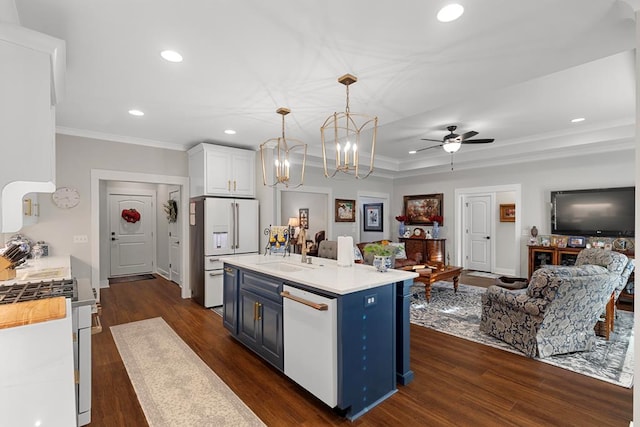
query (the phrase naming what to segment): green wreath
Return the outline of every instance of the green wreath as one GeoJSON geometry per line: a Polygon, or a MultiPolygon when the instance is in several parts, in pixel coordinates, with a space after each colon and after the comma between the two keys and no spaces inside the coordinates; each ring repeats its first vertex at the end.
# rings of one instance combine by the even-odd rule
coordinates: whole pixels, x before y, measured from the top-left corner
{"type": "Polygon", "coordinates": [[[170,199],[164,205],[164,211],[166,212],[168,221],[171,223],[175,223],[177,220],[178,209],[177,202],[174,200],[170,199]]]}

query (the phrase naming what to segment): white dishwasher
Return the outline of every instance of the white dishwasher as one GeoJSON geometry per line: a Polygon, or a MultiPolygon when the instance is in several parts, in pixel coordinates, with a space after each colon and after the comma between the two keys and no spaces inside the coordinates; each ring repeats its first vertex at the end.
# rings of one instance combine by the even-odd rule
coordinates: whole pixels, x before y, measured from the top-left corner
{"type": "Polygon", "coordinates": [[[325,297],[284,284],[282,294],[283,298],[284,371],[286,375],[332,408],[337,405],[337,299],[325,297]]]}

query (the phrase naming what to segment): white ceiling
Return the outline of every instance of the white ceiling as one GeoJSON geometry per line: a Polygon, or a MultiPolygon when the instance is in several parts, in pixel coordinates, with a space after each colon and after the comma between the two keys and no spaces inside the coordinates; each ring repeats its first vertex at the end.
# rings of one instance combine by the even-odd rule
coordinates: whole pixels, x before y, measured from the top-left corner
{"type": "Polygon", "coordinates": [[[67,41],[67,82],[65,98],[57,107],[58,132],[185,150],[202,141],[252,148],[280,134],[280,117],[274,111],[281,106],[293,110],[287,117],[287,135],[308,142],[310,154],[320,156],[320,126],[329,114],[345,109],[345,89],[336,79],[347,72],[360,78],[351,88],[351,111],[378,115],[379,123],[376,164],[379,171],[397,176],[447,169],[451,157],[438,148],[411,155],[407,151],[432,145],[420,138],[442,139],[447,125],[457,124],[460,132],[479,131],[477,138],[495,138],[495,144],[476,146],[464,145],[454,157],[457,169],[482,164],[519,161],[523,156],[542,158],[633,147],[635,126],[634,13],[630,6],[622,0],[459,0],[466,12],[459,20],[444,24],[434,18],[444,1],[404,0],[397,1],[345,0],[304,1],[296,0],[190,0],[186,1],[164,0],[15,0],[21,25],[67,41]],[[179,64],[165,62],[158,53],[166,48],[181,52],[185,61],[179,64]],[[133,107],[145,111],[145,117],[132,117],[126,112],[133,107]],[[585,116],[585,121],[574,125],[569,120],[585,116]],[[225,135],[227,128],[236,129],[237,135],[225,135]]]}

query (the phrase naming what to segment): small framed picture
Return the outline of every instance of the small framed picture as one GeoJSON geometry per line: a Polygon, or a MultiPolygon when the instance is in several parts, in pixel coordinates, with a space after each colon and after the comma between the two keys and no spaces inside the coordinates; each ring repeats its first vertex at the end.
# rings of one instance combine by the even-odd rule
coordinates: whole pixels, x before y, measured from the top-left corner
{"type": "Polygon", "coordinates": [[[374,231],[383,232],[383,203],[375,203],[373,204],[364,204],[363,207],[364,224],[363,231],[374,231]]]}
{"type": "Polygon", "coordinates": [[[335,199],[335,222],[355,222],[355,200],[335,199]]]}
{"type": "Polygon", "coordinates": [[[500,222],[515,222],[516,218],[515,204],[500,204],[500,222]]]}
{"type": "Polygon", "coordinates": [[[300,227],[304,229],[308,229],[309,227],[309,209],[307,208],[302,208],[300,209],[299,210],[299,221],[300,227]]]}
{"type": "Polygon", "coordinates": [[[582,248],[586,246],[586,241],[585,237],[577,236],[570,236],[568,239],[567,245],[570,247],[582,248]]]}
{"type": "Polygon", "coordinates": [[[550,236],[546,235],[542,236],[540,236],[540,242],[541,246],[549,247],[551,244],[551,240],[550,236]]]}

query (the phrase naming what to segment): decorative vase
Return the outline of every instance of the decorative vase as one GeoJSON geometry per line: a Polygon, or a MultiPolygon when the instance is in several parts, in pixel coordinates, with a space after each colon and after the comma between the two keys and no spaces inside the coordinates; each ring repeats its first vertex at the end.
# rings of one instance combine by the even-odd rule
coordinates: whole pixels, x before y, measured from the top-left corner
{"type": "Polygon", "coordinates": [[[390,256],[383,256],[375,255],[373,261],[373,266],[380,272],[386,272],[391,266],[392,257],[390,256]]]}
{"type": "Polygon", "coordinates": [[[399,237],[403,237],[406,229],[405,227],[405,223],[402,221],[400,222],[399,223],[399,237]]]}
{"type": "Polygon", "coordinates": [[[440,230],[439,227],[439,223],[436,221],[434,221],[433,224],[432,235],[433,239],[435,239],[439,238],[439,234],[440,230]]]}

